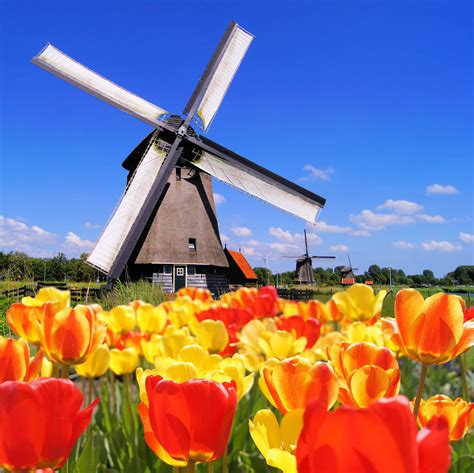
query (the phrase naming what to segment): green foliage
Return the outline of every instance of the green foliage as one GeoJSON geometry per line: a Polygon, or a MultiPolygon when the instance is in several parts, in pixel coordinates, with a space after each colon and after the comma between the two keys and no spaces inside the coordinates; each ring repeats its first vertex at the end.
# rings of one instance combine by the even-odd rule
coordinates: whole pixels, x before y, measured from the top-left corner
{"type": "Polygon", "coordinates": [[[115,306],[120,305],[127,304],[131,301],[140,300],[154,305],[158,305],[164,301],[164,295],[160,285],[153,284],[145,280],[141,280],[136,282],[116,283],[111,290],[105,291],[102,297],[97,302],[103,306],[107,310],[115,306]]]}

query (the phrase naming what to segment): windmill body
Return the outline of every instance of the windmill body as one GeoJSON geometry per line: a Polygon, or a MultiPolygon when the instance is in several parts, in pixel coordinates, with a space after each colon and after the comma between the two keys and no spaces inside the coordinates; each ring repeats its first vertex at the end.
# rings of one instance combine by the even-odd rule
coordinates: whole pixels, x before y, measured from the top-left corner
{"type": "Polygon", "coordinates": [[[110,281],[126,277],[149,279],[162,285],[165,291],[172,292],[185,286],[208,287],[214,292],[224,291],[228,282],[229,261],[221,244],[212,189],[212,177],[294,215],[313,223],[325,203],[325,199],[268,170],[207,138],[204,134],[208,129],[253,39],[251,35],[234,22],[231,22],[186,106],[182,115],[171,115],[165,110],[124,89],[87,68],[51,45],[47,46],[33,59],[33,63],[152,126],[154,130],[132,151],[122,165],[128,172],[126,190],[88,258],[88,263],[106,274],[110,281]]]}

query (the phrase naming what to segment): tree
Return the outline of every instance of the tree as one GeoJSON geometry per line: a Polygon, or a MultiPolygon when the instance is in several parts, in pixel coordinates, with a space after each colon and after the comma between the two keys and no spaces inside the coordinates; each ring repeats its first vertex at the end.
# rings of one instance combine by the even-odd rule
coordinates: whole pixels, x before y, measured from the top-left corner
{"type": "Polygon", "coordinates": [[[259,284],[265,285],[271,283],[273,278],[272,273],[268,268],[262,267],[255,267],[253,269],[256,274],[257,275],[259,284]]]}

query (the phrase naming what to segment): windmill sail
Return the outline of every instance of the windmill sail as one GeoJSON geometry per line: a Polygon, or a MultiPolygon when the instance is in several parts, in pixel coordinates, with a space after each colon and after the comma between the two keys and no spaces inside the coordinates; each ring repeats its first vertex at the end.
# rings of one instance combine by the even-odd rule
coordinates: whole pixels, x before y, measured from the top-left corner
{"type": "Polygon", "coordinates": [[[141,210],[166,157],[167,150],[161,146],[161,142],[152,138],[149,145],[128,186],[124,194],[112,216],[98,240],[87,260],[90,264],[103,271],[109,273],[120,252],[123,245],[131,229],[138,217],[141,210]]]}
{"type": "Polygon", "coordinates": [[[209,127],[252,41],[254,37],[234,22],[232,22],[226,31],[185,108],[184,113],[197,113],[202,120],[205,130],[209,127]]]}
{"type": "Polygon", "coordinates": [[[159,122],[158,117],[169,112],[149,102],[106,79],[68,56],[49,43],[39,54],[32,59],[33,63],[74,85],[118,108],[155,127],[159,122]]]}
{"type": "Polygon", "coordinates": [[[325,199],[269,171],[201,136],[201,141],[189,138],[187,139],[196,145],[197,150],[196,159],[192,161],[193,165],[225,183],[249,194],[265,202],[312,223],[316,221],[319,212],[324,205],[325,199]]]}

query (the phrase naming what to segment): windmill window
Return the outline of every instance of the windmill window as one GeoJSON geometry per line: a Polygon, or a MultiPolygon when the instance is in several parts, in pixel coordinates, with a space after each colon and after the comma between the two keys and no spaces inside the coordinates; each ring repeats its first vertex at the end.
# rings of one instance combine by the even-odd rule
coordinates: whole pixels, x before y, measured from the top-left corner
{"type": "Polygon", "coordinates": [[[196,239],[194,238],[189,238],[188,243],[189,252],[190,251],[196,251],[197,247],[196,246],[196,239]]]}
{"type": "Polygon", "coordinates": [[[176,168],[176,181],[180,181],[181,179],[181,168],[177,167],[179,168],[176,168]]]}
{"type": "Polygon", "coordinates": [[[164,265],[164,270],[163,268],[164,274],[171,274],[172,272],[172,266],[170,265],[164,265]]]}
{"type": "Polygon", "coordinates": [[[187,267],[187,274],[190,275],[194,275],[196,274],[195,267],[195,266],[190,265],[188,266],[187,267]]]}

